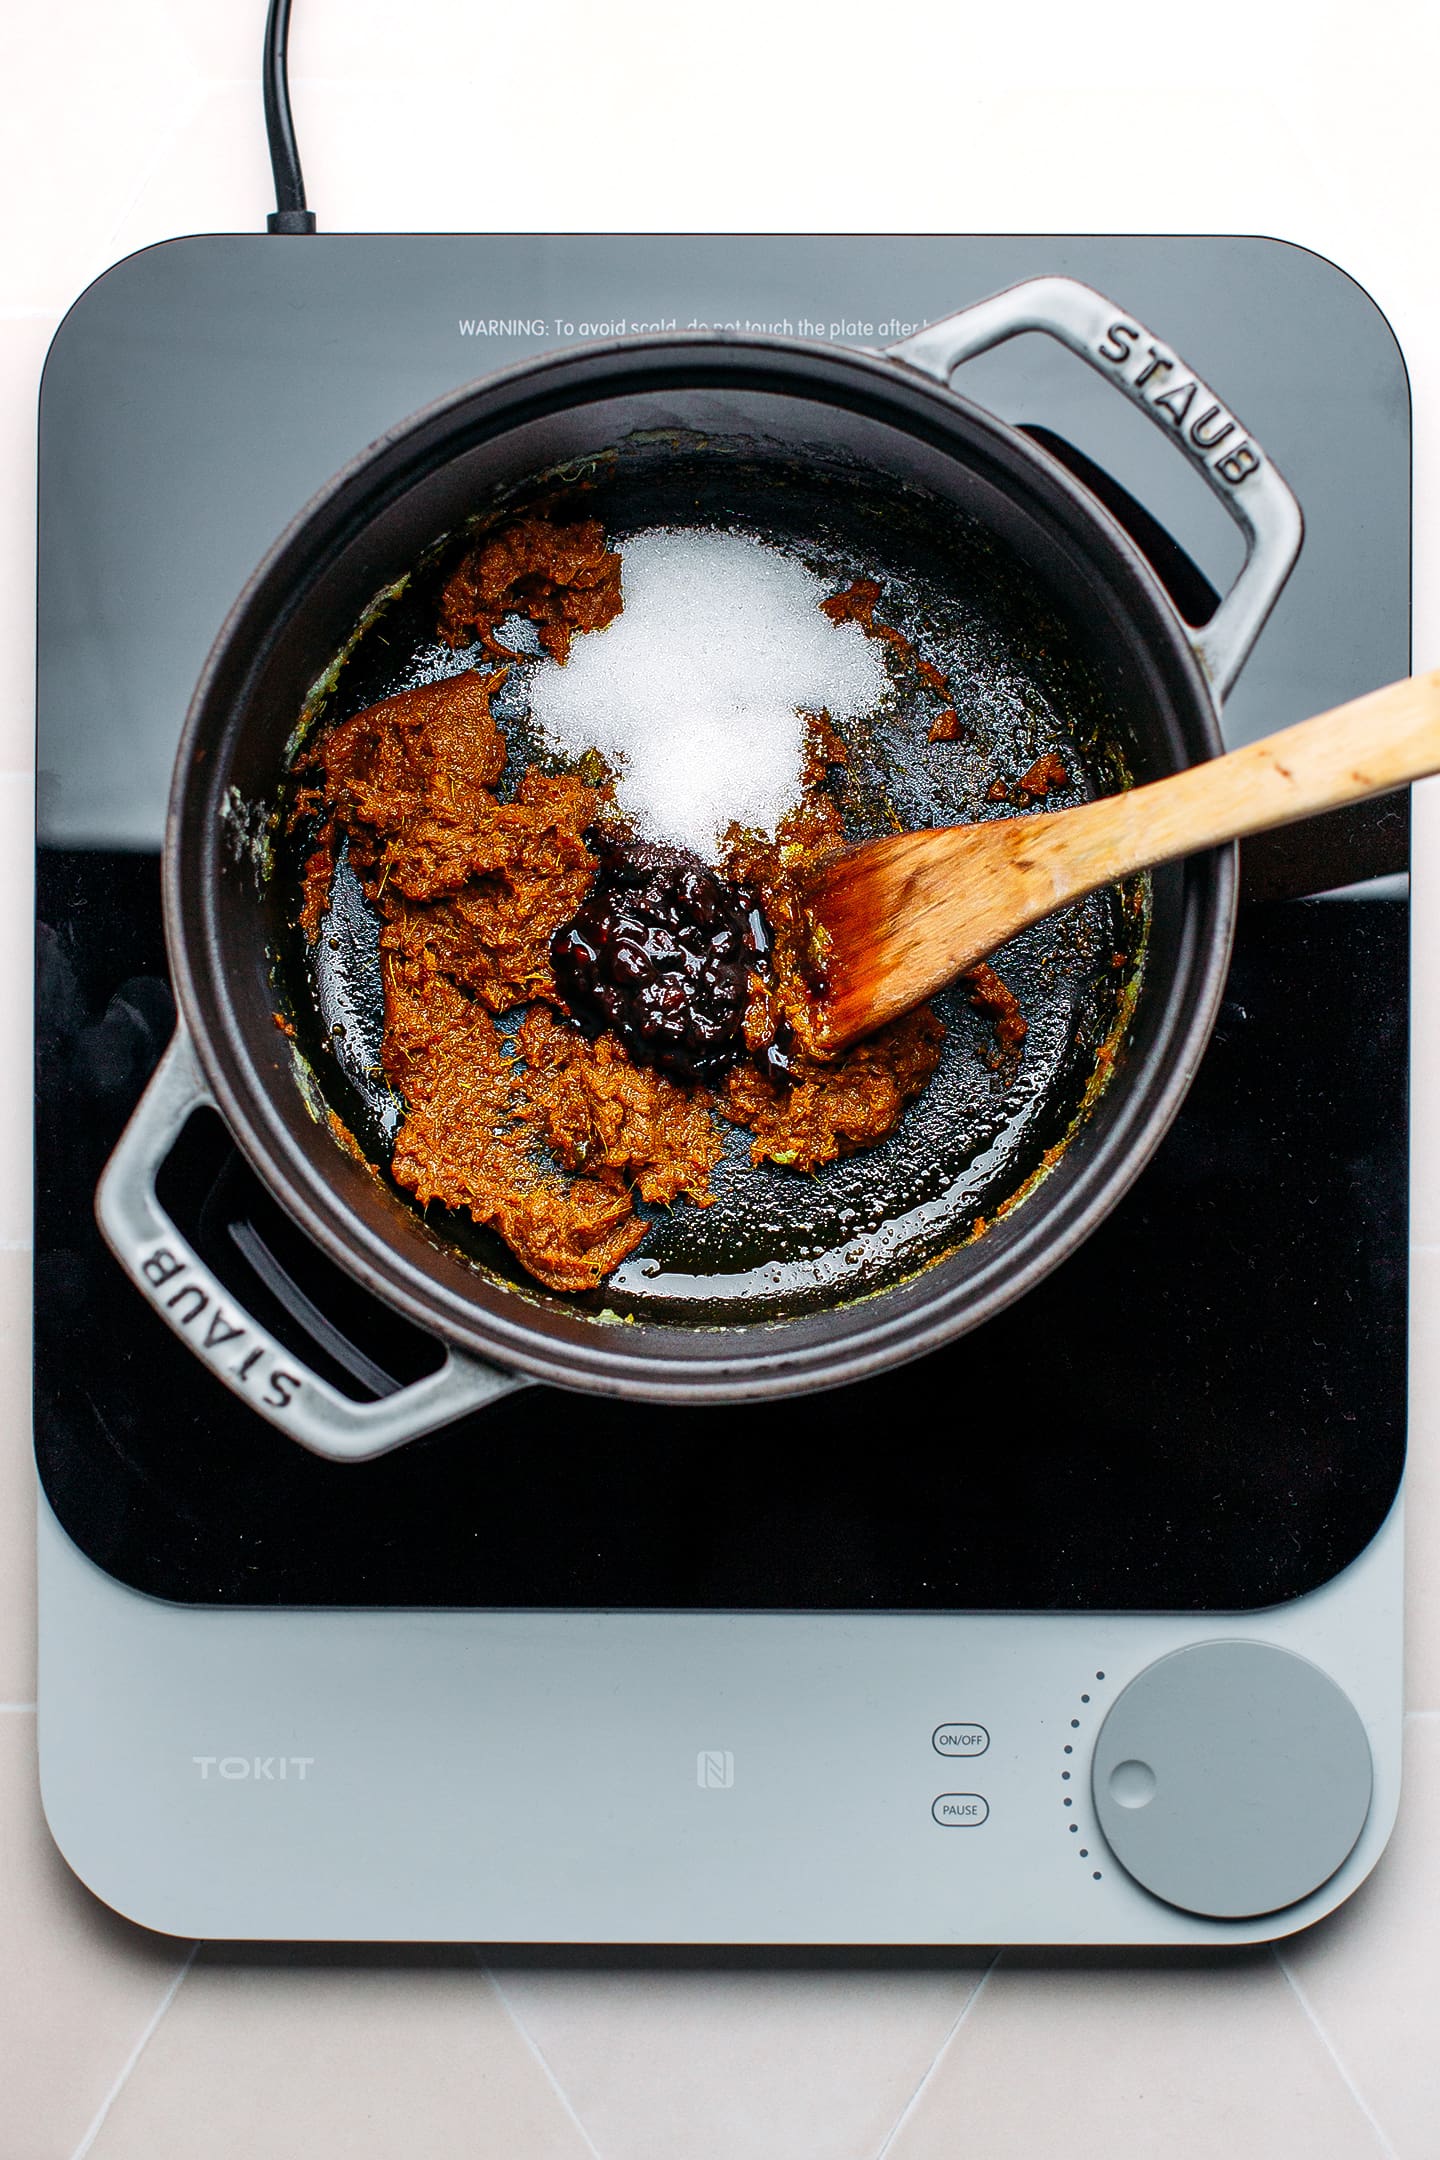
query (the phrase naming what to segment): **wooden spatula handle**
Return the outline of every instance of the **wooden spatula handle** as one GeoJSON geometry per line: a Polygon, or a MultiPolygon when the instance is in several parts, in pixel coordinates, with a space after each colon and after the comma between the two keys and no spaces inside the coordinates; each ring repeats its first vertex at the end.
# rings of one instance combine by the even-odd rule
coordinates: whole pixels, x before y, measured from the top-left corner
{"type": "MultiPolygon", "coordinates": [[[[1063,814],[1063,863],[1057,858],[1056,904],[1142,868],[1389,791],[1440,770],[1440,670],[1401,681],[1186,771],[1063,814]]],[[[1034,855],[1046,853],[1046,818],[1033,821],[1034,855]]],[[[1062,818],[1054,819],[1058,842],[1062,818]]]]}
{"type": "Polygon", "coordinates": [[[1398,683],[1201,765],[1124,793],[1060,811],[894,835],[831,858],[811,874],[805,895],[826,980],[817,1026],[828,1047],[836,1050],[911,1008],[1022,929],[1075,899],[1145,868],[1391,790],[1440,770],[1440,671],[1398,683]]]}

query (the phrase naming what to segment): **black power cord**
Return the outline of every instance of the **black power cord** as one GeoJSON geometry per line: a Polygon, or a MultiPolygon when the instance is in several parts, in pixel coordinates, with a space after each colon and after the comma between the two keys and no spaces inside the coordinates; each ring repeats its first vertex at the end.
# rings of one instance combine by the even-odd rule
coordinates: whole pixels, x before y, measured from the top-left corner
{"type": "Polygon", "coordinates": [[[278,209],[267,217],[267,231],[272,234],[313,234],[316,230],[316,217],[306,206],[304,185],[289,98],[287,51],[291,0],[270,0],[263,58],[263,91],[265,120],[278,209]]]}

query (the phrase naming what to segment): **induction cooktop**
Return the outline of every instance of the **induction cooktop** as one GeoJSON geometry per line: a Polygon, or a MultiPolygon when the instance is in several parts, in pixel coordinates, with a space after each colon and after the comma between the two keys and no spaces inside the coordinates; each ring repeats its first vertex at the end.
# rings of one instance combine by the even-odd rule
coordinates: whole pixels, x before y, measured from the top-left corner
{"type": "MultiPolygon", "coordinates": [[[[368,1465],[314,1458],[224,1390],[140,1300],[95,1230],[94,1186],[173,1025],[158,889],[166,793],[188,695],[228,604],[276,532],[345,458],[427,399],[526,354],[591,336],[719,324],[878,345],[1024,276],[1066,271],[1154,324],[1244,417],[1300,497],[1308,532],[1298,568],[1226,708],[1236,744],[1408,671],[1411,438],[1405,367],[1383,316],[1338,268],[1302,250],[1256,238],[268,236],[178,240],[125,261],[82,295],[54,340],[41,398],[35,1437],[42,1504],[40,1743],[45,1806],[61,1851],[102,1898],[151,1927],[215,1936],[813,1943],[1262,1940],[1304,1925],[1348,1896],[1384,1847],[1398,1802],[1401,1506],[1406,1420],[1407,822],[1403,798],[1249,845],[1234,958],[1218,1028],[1178,1122],[1128,1198],[1074,1256],[1006,1315],[882,1380],[780,1403],[688,1411],[530,1388],[368,1465]]],[[[188,1124],[163,1170],[162,1199],[187,1239],[274,1335],[355,1400],[376,1400],[439,1365],[441,1349],[338,1275],[261,1189],[213,1114],[188,1124]]],[[[1036,434],[1131,528],[1189,619],[1200,623],[1239,567],[1233,528],[1156,432],[1056,346],[1025,338],[966,367],[964,391],[1036,434]]]]}

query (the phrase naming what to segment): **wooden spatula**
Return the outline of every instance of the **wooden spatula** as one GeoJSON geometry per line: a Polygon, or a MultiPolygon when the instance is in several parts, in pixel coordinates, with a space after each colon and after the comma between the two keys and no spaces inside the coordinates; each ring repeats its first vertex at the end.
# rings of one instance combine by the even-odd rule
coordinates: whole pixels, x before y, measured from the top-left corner
{"type": "Polygon", "coordinates": [[[817,1011],[817,1033],[835,1051],[919,1003],[1026,926],[1100,886],[1180,856],[1393,790],[1440,770],[1440,675],[1439,671],[1407,679],[1161,781],[1063,811],[906,833],[855,847],[817,868],[803,890],[817,965],[826,986],[817,1011]]]}

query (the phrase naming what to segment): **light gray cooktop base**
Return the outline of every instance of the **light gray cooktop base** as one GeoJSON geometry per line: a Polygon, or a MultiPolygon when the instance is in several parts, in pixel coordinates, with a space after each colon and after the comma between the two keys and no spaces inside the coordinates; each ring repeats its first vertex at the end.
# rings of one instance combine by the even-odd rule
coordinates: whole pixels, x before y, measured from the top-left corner
{"type": "MultiPolygon", "coordinates": [[[[123,1589],[79,1553],[41,1503],[41,1744],[43,1804],[60,1849],[87,1885],[129,1918],[178,1936],[660,1943],[1199,1943],[1267,1941],[1316,1920],[1353,1892],[1383,1851],[1398,1807],[1401,1730],[1401,1508],[1353,1567],[1310,1597],[1265,1613],[1230,1616],[555,1613],[184,1609],[123,1589]],[[1109,1705],[1152,1662],[1195,1642],[1257,1642],[1300,1653],[1330,1675],[1360,1716],[1374,1766],[1373,1795],[1360,1837],[1327,1882],[1281,1912],[1231,1921],[1186,1912],[1143,1889],[1114,1858],[1090,1799],[1090,1757],[1109,1705]]],[[[1309,1772],[1292,1790],[1297,1815],[1315,1804],[1309,1772]]]]}

